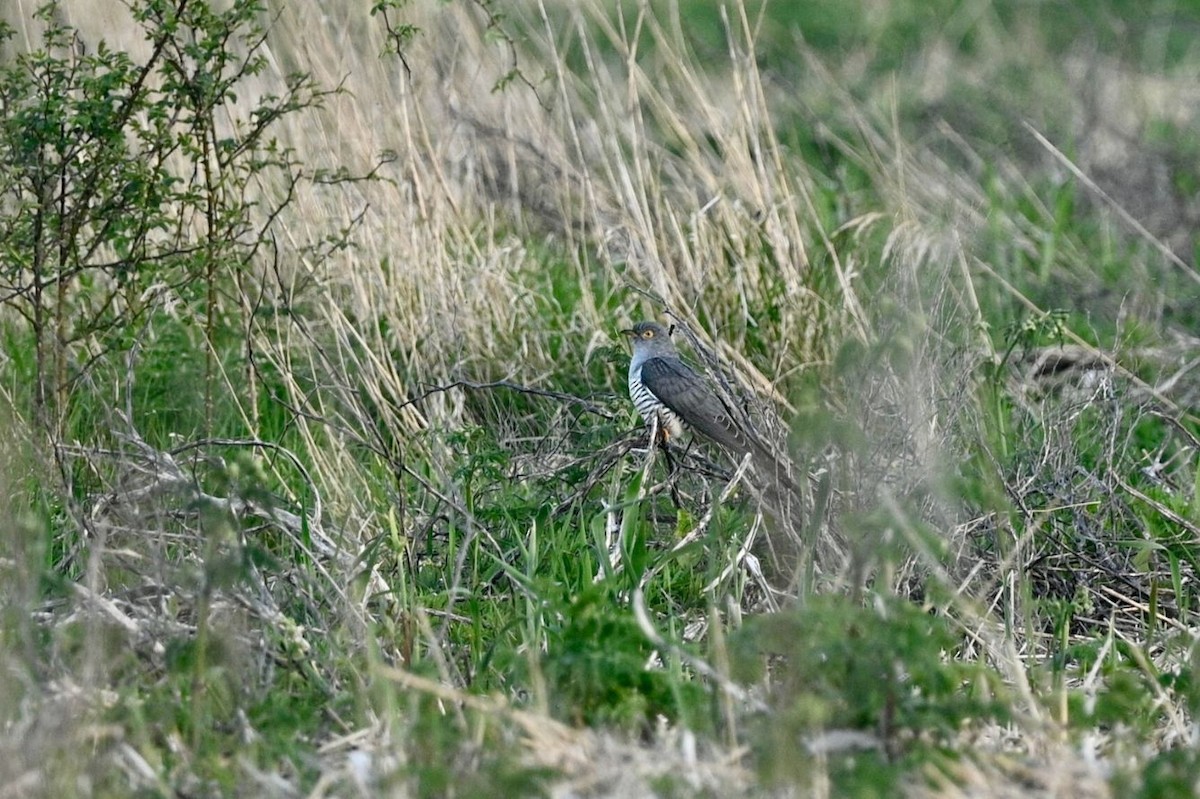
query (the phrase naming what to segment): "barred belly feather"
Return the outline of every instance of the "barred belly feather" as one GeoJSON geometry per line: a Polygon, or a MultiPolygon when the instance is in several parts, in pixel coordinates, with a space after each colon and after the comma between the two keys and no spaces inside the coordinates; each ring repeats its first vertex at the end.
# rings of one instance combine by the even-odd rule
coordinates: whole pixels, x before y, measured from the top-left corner
{"type": "Polygon", "coordinates": [[[680,437],[683,433],[683,426],[682,419],[674,412],[660,401],[640,380],[640,368],[636,370],[630,369],[628,385],[631,398],[637,410],[648,426],[657,414],[660,429],[664,435],[670,438],[680,437]]]}

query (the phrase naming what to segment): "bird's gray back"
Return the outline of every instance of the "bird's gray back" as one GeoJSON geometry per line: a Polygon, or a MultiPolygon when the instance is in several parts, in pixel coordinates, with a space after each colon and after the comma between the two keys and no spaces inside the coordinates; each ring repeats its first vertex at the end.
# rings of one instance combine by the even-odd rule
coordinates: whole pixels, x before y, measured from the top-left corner
{"type": "Polygon", "coordinates": [[[684,423],[719,444],[740,455],[754,449],[754,444],[737,423],[732,412],[706,381],[677,357],[653,357],[640,365],[640,383],[660,402],[681,418],[684,423]]]}

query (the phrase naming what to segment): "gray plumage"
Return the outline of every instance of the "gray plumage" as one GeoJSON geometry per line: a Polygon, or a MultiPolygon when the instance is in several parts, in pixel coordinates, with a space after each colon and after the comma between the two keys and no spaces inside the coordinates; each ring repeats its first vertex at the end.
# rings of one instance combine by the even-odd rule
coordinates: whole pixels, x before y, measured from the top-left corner
{"type": "Polygon", "coordinates": [[[630,396],[647,425],[657,413],[661,432],[668,439],[681,436],[685,426],[712,440],[739,458],[750,452],[763,466],[774,465],[775,460],[763,444],[738,423],[736,416],[710,384],[681,360],[666,328],[655,322],[645,321],[621,332],[632,340],[632,353],[628,377],[630,396]]]}
{"type": "MultiPolygon", "coordinates": [[[[667,440],[681,436],[686,427],[712,440],[740,460],[749,453],[754,477],[749,483],[763,500],[763,507],[778,524],[778,530],[792,530],[791,536],[777,535],[771,538],[772,556],[783,571],[794,572],[795,563],[788,560],[797,554],[792,544],[801,543],[804,530],[801,513],[805,505],[805,494],[789,475],[788,460],[779,458],[747,427],[739,421],[742,417],[729,407],[714,387],[681,360],[670,337],[671,331],[654,322],[643,321],[621,332],[632,340],[632,351],[628,379],[630,397],[648,426],[657,415],[660,434],[667,440]]],[[[821,543],[816,554],[821,563],[841,565],[845,562],[844,548],[835,537],[821,543]]]]}

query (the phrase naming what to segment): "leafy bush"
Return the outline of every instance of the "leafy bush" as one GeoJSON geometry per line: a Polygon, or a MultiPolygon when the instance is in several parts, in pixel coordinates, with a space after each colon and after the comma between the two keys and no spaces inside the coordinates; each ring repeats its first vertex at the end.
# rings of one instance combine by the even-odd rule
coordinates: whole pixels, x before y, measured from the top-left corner
{"type": "Polygon", "coordinates": [[[883,764],[914,754],[953,746],[967,728],[1006,720],[1011,708],[999,676],[981,664],[956,657],[964,639],[949,618],[899,598],[873,597],[866,606],[837,595],[810,598],[802,607],[752,618],[729,639],[734,676],[740,680],[769,686],[768,706],[774,711],[758,725],[756,737],[761,769],[775,778],[795,779],[810,767],[818,752],[835,760],[862,758],[864,750],[883,764]],[[845,749],[829,743],[849,732],[845,749]]]}

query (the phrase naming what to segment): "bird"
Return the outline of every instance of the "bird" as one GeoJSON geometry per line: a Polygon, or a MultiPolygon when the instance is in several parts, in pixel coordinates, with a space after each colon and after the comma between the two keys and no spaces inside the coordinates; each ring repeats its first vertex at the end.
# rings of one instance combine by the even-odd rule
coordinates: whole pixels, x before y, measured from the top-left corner
{"type": "Polygon", "coordinates": [[[628,386],[631,400],[648,426],[656,419],[660,436],[666,441],[681,437],[687,428],[711,440],[739,459],[749,454],[756,466],[787,482],[786,471],[764,443],[738,421],[738,417],[708,381],[683,362],[671,338],[675,326],[669,329],[654,321],[642,321],[620,332],[631,340],[632,352],[628,375],[628,386]]]}
{"type": "Polygon", "coordinates": [[[811,550],[818,571],[838,571],[847,561],[845,543],[833,529],[821,533],[820,515],[809,519],[805,509],[812,509],[814,500],[790,476],[787,458],[780,459],[751,429],[740,422],[741,415],[733,410],[709,381],[684,363],[670,337],[674,330],[652,321],[642,321],[620,332],[633,342],[628,375],[629,394],[646,425],[657,428],[664,442],[681,437],[688,428],[712,441],[743,462],[749,455],[750,477],[746,484],[762,500],[762,507],[773,520],[767,539],[774,572],[795,579],[800,572],[801,552],[811,550]]]}

